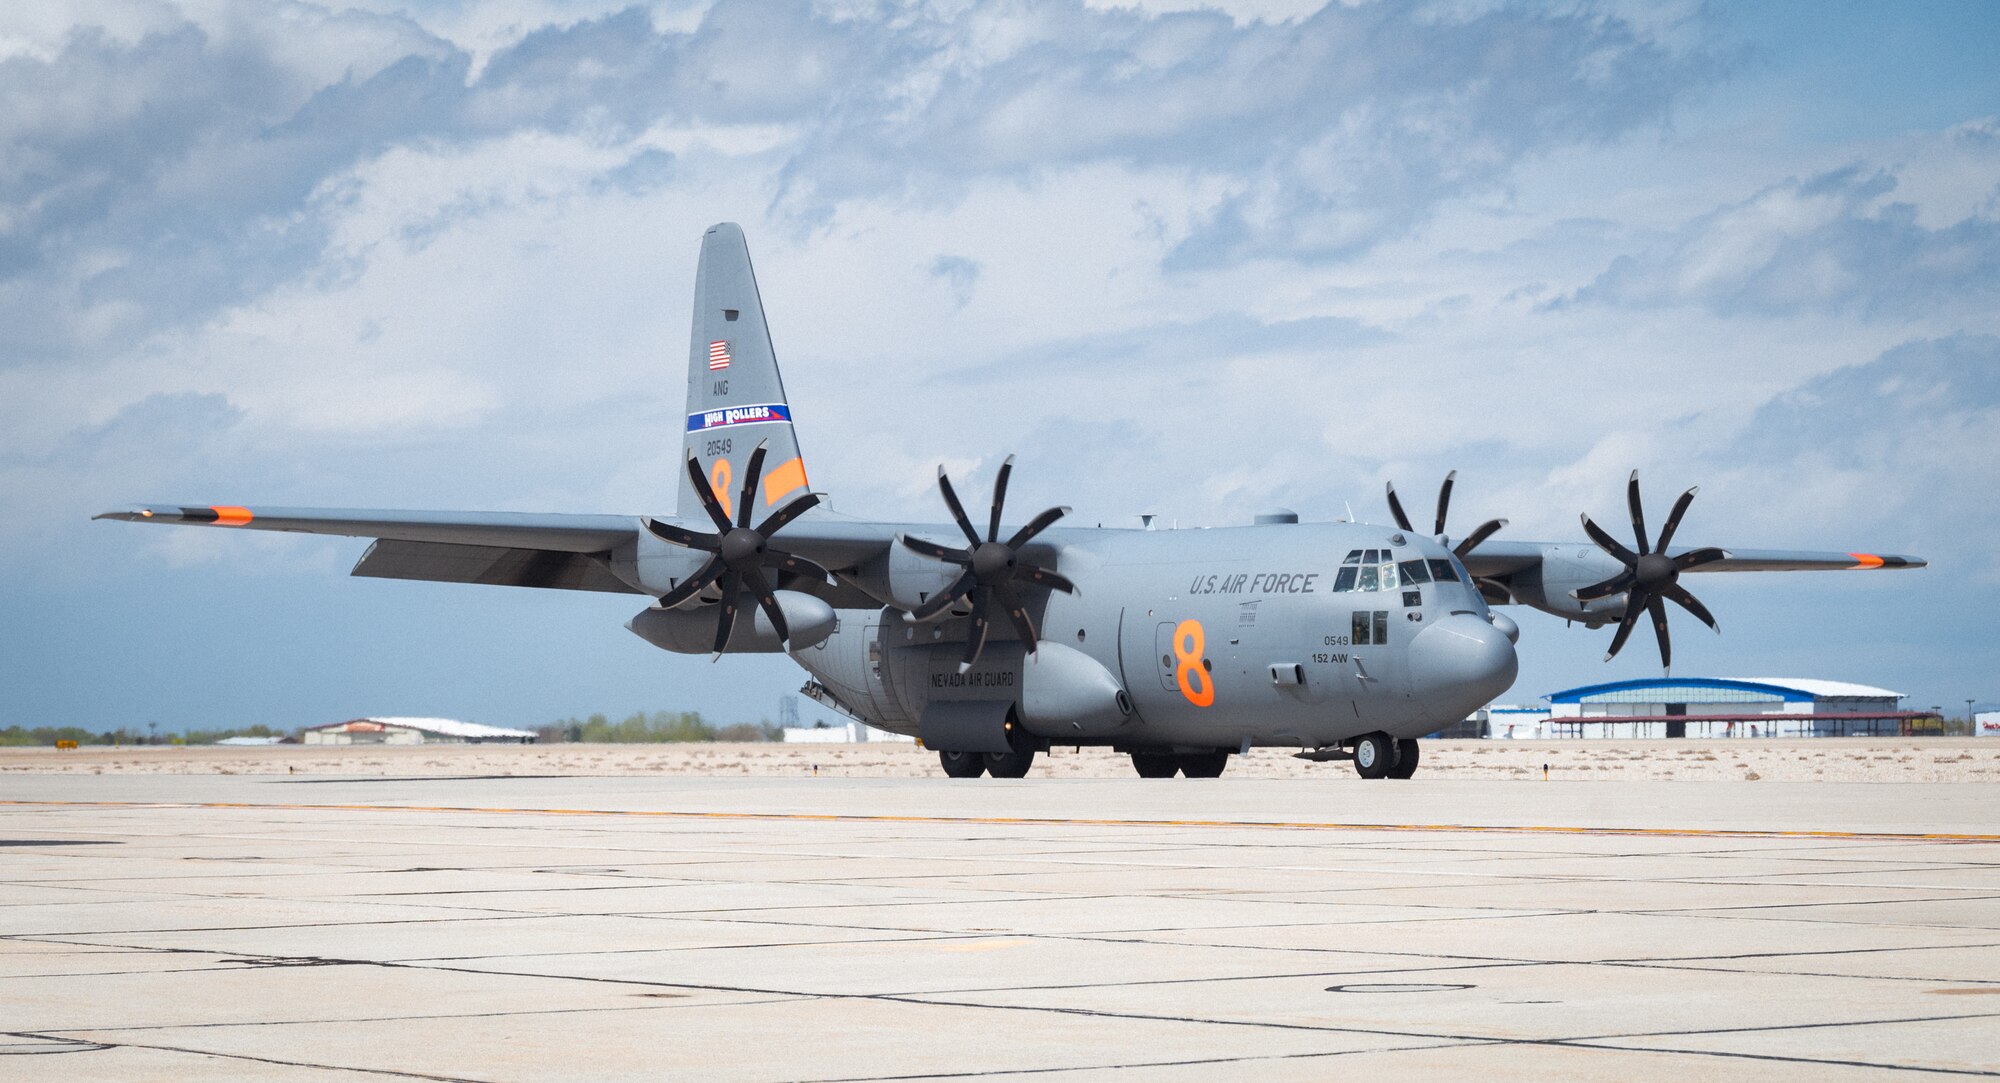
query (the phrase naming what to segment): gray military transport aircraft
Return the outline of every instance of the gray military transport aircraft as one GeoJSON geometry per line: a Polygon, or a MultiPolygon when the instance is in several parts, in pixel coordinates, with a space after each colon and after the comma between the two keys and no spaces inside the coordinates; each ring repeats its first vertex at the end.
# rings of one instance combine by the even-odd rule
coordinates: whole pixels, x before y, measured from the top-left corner
{"type": "Polygon", "coordinates": [[[1620,651],[1642,614],[1652,623],[1663,666],[1670,663],[1667,600],[1714,629],[1716,620],[1677,580],[1687,572],[1915,568],[1924,560],[1862,553],[1746,550],[1672,545],[1695,490],[1679,496],[1656,539],[1648,540],[1635,471],[1626,491],[1636,547],[1628,547],[1584,516],[1585,542],[1493,541],[1504,520],[1488,521],[1454,543],[1444,525],[1453,479],[1446,477],[1430,533],[1418,531],[1389,487],[1393,527],[1351,522],[1301,523],[1290,513],[1260,516],[1256,526],[1189,530],[1057,527],[1067,508],[1046,509],[1012,530],[1003,527],[1011,458],[998,469],[984,522],[974,522],[942,468],[937,481],[951,524],[889,523],[835,515],[809,486],[742,230],[724,223],[705,231],[698,267],[689,358],[684,472],[676,517],[139,505],[97,518],[374,538],[354,576],[633,593],[656,599],[626,626],[660,649],[689,654],[787,653],[811,675],[803,693],[868,725],[921,738],[952,778],[1021,777],[1050,745],[1104,746],[1129,755],[1141,777],[1214,777],[1251,746],[1286,746],[1307,760],[1351,760],[1362,777],[1409,778],[1418,764],[1417,737],[1459,721],[1510,687],[1516,673],[1517,624],[1489,606],[1518,603],[1596,628],[1616,623],[1608,658],[1620,651]]]}

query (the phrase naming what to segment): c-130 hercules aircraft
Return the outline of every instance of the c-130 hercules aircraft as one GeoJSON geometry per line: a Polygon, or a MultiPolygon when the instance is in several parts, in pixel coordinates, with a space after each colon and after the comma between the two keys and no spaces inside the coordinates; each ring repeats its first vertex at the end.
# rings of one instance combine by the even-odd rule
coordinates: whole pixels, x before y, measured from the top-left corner
{"type": "Polygon", "coordinates": [[[1489,606],[1518,603],[1596,628],[1617,623],[1607,660],[1623,646],[1642,614],[1651,619],[1663,666],[1671,662],[1665,600],[1715,628],[1714,618],[1677,580],[1686,572],[1912,568],[1924,560],[1861,553],[1735,550],[1671,545],[1694,489],[1678,498],[1656,540],[1647,536],[1635,471],[1627,489],[1636,549],[1583,518],[1589,542],[1493,541],[1504,520],[1488,521],[1454,544],[1444,531],[1452,478],[1442,488],[1431,533],[1416,530],[1390,486],[1393,527],[1352,522],[1302,523],[1285,513],[1246,527],[1162,531],[1056,526],[1068,509],[1051,507],[1011,530],[1003,527],[1011,458],[999,468],[984,521],[972,519],[942,468],[937,481],[952,524],[888,523],[835,515],[809,487],[742,230],[725,222],[705,231],[698,268],[689,359],[685,462],[676,517],[140,505],[97,518],[375,538],[351,574],[371,577],[635,593],[657,599],[626,626],[657,647],[686,654],[787,653],[811,674],[805,695],[872,726],[921,738],[951,778],[1022,777],[1050,745],[1107,747],[1128,754],[1141,777],[1218,777],[1232,753],[1279,745],[1309,760],[1349,759],[1363,778],[1410,778],[1420,757],[1416,738],[1461,720],[1512,685],[1518,626],[1489,606]]]}

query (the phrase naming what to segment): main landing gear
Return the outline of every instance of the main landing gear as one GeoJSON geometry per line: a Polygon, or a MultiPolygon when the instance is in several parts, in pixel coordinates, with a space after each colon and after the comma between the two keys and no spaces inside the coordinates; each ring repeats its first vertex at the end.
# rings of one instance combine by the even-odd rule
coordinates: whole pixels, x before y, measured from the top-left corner
{"type": "Polygon", "coordinates": [[[1219,778],[1227,766],[1230,754],[1226,749],[1197,753],[1147,752],[1134,751],[1130,754],[1135,771],[1143,778],[1172,778],[1177,772],[1187,778],[1219,778]]]}
{"type": "Polygon", "coordinates": [[[1357,773],[1363,778],[1371,779],[1380,778],[1407,779],[1413,776],[1420,758],[1418,741],[1408,738],[1396,739],[1381,731],[1360,737],[1354,746],[1353,759],[1357,773]]]}
{"type": "Polygon", "coordinates": [[[1034,740],[1017,729],[1009,729],[1010,750],[1004,753],[939,751],[939,758],[945,774],[952,778],[976,778],[988,773],[995,778],[1024,778],[1031,768],[1037,752],[1034,740]]]}

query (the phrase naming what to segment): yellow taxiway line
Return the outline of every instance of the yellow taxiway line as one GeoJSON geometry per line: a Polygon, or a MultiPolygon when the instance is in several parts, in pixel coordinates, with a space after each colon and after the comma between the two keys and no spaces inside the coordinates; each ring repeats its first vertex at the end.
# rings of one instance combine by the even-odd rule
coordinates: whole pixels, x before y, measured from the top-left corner
{"type": "Polygon", "coordinates": [[[738,812],[408,805],[218,802],[64,801],[0,800],[0,807],[56,807],[361,812],[417,812],[486,815],[542,815],[709,820],[790,821],[848,823],[1165,828],[1215,828],[1317,831],[1524,834],[1709,838],[1753,838],[2000,843],[2000,834],[1759,829],[1741,829],[1429,823],[1387,823],[1187,819],[1141,819],[761,812],[738,812]]]}

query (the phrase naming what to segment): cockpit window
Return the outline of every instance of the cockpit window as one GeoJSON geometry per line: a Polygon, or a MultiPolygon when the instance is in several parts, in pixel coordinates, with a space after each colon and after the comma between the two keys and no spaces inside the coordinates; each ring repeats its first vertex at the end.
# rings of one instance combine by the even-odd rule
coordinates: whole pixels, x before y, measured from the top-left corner
{"type": "Polygon", "coordinates": [[[1359,569],[1359,578],[1356,589],[1362,591],[1375,591],[1381,589],[1379,567],[1374,564],[1364,564],[1359,569]]]}
{"type": "Polygon", "coordinates": [[[1439,582],[1460,582],[1460,577],[1455,567],[1455,562],[1447,558],[1431,558],[1428,563],[1433,580],[1439,582]]]}
{"type": "Polygon", "coordinates": [[[1406,585],[1422,584],[1430,582],[1432,578],[1429,573],[1425,561],[1421,559],[1403,560],[1399,566],[1402,581],[1406,585]]]}
{"type": "Polygon", "coordinates": [[[1357,565],[1361,562],[1362,550],[1353,550],[1348,553],[1342,564],[1345,566],[1357,565]]]}
{"type": "Polygon", "coordinates": [[[1354,566],[1343,566],[1338,571],[1333,588],[1333,592],[1345,592],[1354,591],[1357,579],[1358,568],[1354,566]]]}

